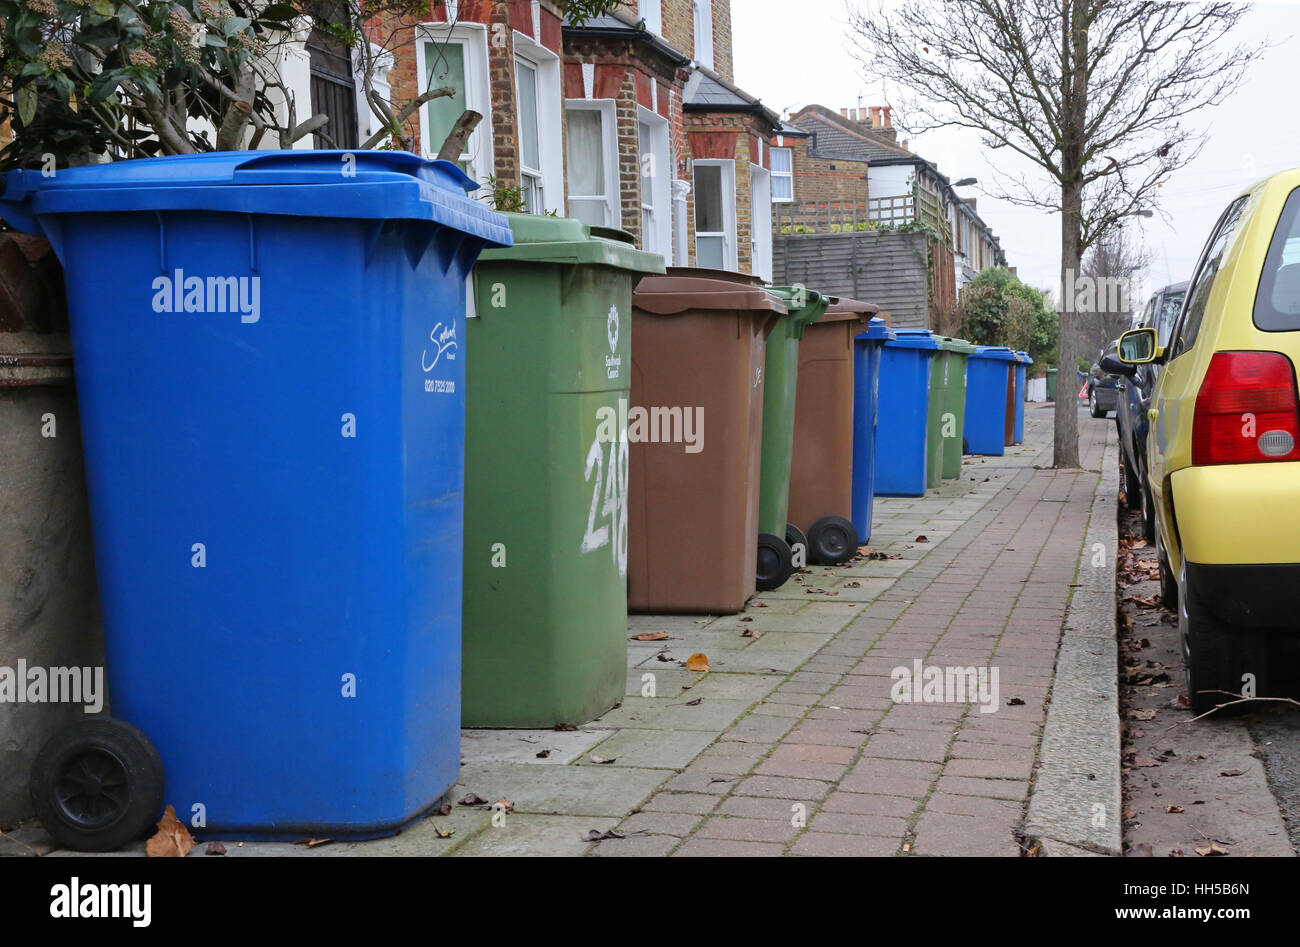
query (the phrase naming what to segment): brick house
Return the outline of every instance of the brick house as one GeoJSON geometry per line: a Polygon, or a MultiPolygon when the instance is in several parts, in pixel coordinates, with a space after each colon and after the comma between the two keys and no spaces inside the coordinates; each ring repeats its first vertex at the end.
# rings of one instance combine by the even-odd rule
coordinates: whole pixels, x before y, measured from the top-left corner
{"type": "Polygon", "coordinates": [[[770,137],[779,126],[779,116],[733,84],[730,0],[637,0],[626,12],[599,17],[581,27],[564,28],[566,106],[568,111],[569,213],[591,223],[614,222],[634,235],[641,248],[661,253],[676,265],[697,265],[771,276],[771,222],[770,137]],[[584,194],[595,181],[600,183],[600,194],[584,194]]]}
{"type": "Polygon", "coordinates": [[[563,22],[560,6],[547,0],[449,0],[432,5],[424,22],[404,28],[415,36],[389,41],[396,33],[391,22],[375,21],[371,41],[390,47],[393,63],[382,78],[395,109],[431,88],[455,86],[456,96],[431,100],[406,125],[419,153],[432,157],[464,108],[484,115],[459,160],[475,181],[520,188],[527,211],[576,217],[591,225],[616,226],[632,234],[638,245],[679,265],[701,265],[771,275],[771,140],[780,125],[778,115],[733,85],[730,0],[627,0],[625,8],[578,25],[563,22]]]}
{"type": "MultiPolygon", "coordinates": [[[[866,162],[868,220],[887,227],[919,222],[931,225],[953,257],[953,285],[957,292],[984,267],[1007,264],[999,239],[975,210],[975,200],[960,197],[947,177],[931,162],[912,152],[907,141],[899,141],[889,106],[841,109],[838,113],[817,104],[806,106],[789,118],[789,124],[808,135],[806,150],[809,163],[842,165],[851,160],[866,162]]],[[[823,202],[837,199],[822,194],[829,190],[824,176],[810,175],[810,190],[800,201],[823,202]]]]}

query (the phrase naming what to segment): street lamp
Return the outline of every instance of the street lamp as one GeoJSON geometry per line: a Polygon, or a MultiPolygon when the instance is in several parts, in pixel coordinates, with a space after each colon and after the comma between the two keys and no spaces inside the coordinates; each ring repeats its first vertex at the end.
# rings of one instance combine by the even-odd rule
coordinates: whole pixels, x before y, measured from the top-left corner
{"type": "Polygon", "coordinates": [[[1151,218],[1154,216],[1154,212],[1149,209],[1144,209],[1131,212],[1129,216],[1136,216],[1146,218],[1151,218]]]}
{"type": "Polygon", "coordinates": [[[973,185],[979,183],[976,177],[968,177],[955,182],[952,186],[955,187],[961,187],[973,185]]]}

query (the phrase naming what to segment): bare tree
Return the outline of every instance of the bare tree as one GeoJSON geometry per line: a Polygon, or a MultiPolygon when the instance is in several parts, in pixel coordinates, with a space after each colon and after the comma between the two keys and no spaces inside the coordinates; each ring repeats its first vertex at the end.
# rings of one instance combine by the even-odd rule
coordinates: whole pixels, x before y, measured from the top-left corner
{"type": "MultiPolygon", "coordinates": [[[[1228,2],[1192,3],[1127,0],[906,0],[887,9],[849,9],[852,48],[868,74],[910,91],[902,109],[904,126],[915,132],[946,127],[974,129],[988,148],[1017,155],[1033,167],[1033,179],[1004,174],[994,196],[1062,214],[1060,367],[1069,373],[1078,359],[1072,289],[1084,252],[1126,218],[1151,204],[1161,183],[1196,155],[1205,138],[1183,124],[1193,112],[1221,102],[1237,87],[1245,70],[1265,49],[1233,42],[1231,35],[1248,7],[1228,2]]],[[[1078,415],[1072,398],[1056,402],[1054,461],[1056,467],[1078,467],[1078,415]]]]}
{"type": "Polygon", "coordinates": [[[1076,305],[1080,337],[1085,346],[1084,357],[1100,350],[1130,327],[1134,311],[1144,305],[1146,300],[1142,289],[1151,260],[1151,253],[1135,241],[1127,227],[1114,228],[1094,242],[1082,259],[1081,273],[1090,296],[1090,305],[1078,305],[1079,300],[1076,292],[1076,305]]]}

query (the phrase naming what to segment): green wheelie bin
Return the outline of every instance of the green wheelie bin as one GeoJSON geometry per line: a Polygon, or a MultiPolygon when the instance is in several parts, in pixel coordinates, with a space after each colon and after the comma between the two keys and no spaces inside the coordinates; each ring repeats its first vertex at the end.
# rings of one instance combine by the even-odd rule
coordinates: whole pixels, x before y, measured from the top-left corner
{"type": "Polygon", "coordinates": [[[788,522],[788,504],[793,449],[799,342],[806,327],[820,319],[829,306],[829,297],[800,286],[773,286],[768,289],[785,304],[789,314],[778,321],[767,341],[765,367],[758,530],[758,569],[755,586],[762,592],[782,586],[800,565],[799,552],[807,550],[807,540],[799,529],[788,522]]]}
{"type": "Polygon", "coordinates": [[[940,435],[942,439],[942,479],[960,479],[963,453],[963,432],[966,396],[966,368],[969,355],[976,351],[976,347],[967,341],[948,337],[938,337],[942,348],[940,355],[942,364],[939,369],[944,379],[943,407],[940,418],[940,435]]]}
{"type": "Polygon", "coordinates": [[[468,321],[462,671],[462,726],[474,728],[545,728],[588,721],[622,701],[626,687],[626,588],[628,537],[628,405],[631,381],[631,309],[633,288],[643,275],[664,273],[662,257],[636,250],[630,234],[562,218],[509,213],[515,244],[509,251],[480,257],[473,273],[475,313],[468,321]]]}

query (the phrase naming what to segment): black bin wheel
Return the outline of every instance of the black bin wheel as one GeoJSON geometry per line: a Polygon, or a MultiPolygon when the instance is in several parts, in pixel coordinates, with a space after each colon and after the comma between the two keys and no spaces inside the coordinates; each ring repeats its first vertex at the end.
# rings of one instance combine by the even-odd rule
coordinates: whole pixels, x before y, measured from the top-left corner
{"type": "Polygon", "coordinates": [[[792,569],[798,569],[799,563],[793,561],[798,558],[798,549],[802,546],[804,561],[806,563],[809,549],[808,538],[801,529],[793,524],[787,522],[786,531],[786,542],[791,547],[792,559],[792,569]]]}
{"type": "Polygon", "coordinates": [[[809,557],[811,562],[822,565],[838,565],[849,561],[856,554],[859,540],[857,531],[852,522],[845,518],[837,516],[827,516],[817,521],[809,530],[809,557]]]}
{"type": "Polygon", "coordinates": [[[139,729],[123,721],[101,716],[80,721],[56,733],[44,744],[32,766],[30,789],[33,807],[44,829],[63,847],[86,852],[114,851],[146,834],[161,814],[165,786],[162,762],[154,745],[139,729]]]}
{"type": "Polygon", "coordinates": [[[761,533],[758,537],[756,583],[757,591],[771,591],[783,585],[794,572],[791,546],[783,539],[771,534],[761,533]]]}

